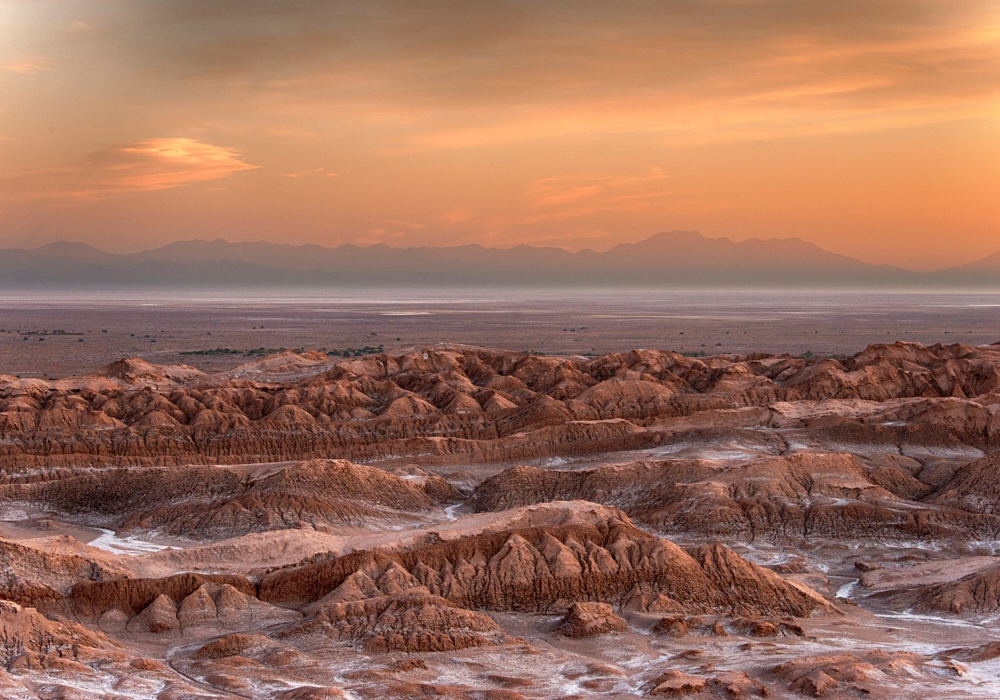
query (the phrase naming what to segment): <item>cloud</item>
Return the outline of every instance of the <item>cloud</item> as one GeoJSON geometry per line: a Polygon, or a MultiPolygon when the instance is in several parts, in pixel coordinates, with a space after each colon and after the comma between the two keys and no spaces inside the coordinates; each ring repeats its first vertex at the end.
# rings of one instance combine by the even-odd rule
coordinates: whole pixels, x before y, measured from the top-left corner
{"type": "Polygon", "coordinates": [[[981,0],[844,0],[832,4],[795,0],[687,0],[683,2],[629,2],[627,9],[592,0],[581,0],[569,14],[561,2],[452,4],[443,0],[409,3],[393,0],[330,3],[300,0],[282,4],[281,11],[259,2],[155,3],[146,6],[169,40],[142,48],[149,71],[168,64],[179,80],[225,86],[241,97],[254,94],[262,108],[300,116],[337,113],[359,123],[395,126],[402,132],[386,144],[401,151],[467,147],[572,134],[658,132],[673,134],[695,132],[702,140],[871,130],[990,114],[1000,89],[1000,6],[981,0]]]}
{"type": "MultiPolygon", "coordinates": [[[[993,115],[1000,90],[1000,5],[990,0],[840,0],[830,3],[793,0],[683,0],[676,2],[631,0],[619,9],[599,0],[579,0],[568,13],[562,2],[477,2],[378,0],[289,0],[278,5],[256,0],[203,2],[150,0],[122,13],[72,13],[72,21],[98,26],[115,19],[114,36],[77,38],[76,53],[114,64],[119,83],[141,89],[163,113],[187,110],[199,114],[226,114],[226,122],[255,121],[283,134],[322,134],[332,120],[342,132],[364,133],[387,154],[477,147],[578,135],[660,134],[672,144],[870,131],[993,115]]],[[[72,68],[68,47],[59,65],[72,68]]]]}
{"type": "Polygon", "coordinates": [[[320,167],[315,169],[300,171],[289,173],[283,173],[284,177],[293,178],[299,178],[311,176],[332,177],[336,177],[337,173],[325,173],[325,167],[320,167]]]}
{"type": "Polygon", "coordinates": [[[379,223],[387,224],[393,227],[411,230],[420,230],[428,228],[425,225],[413,222],[402,221],[389,219],[379,220],[379,223]]]}
{"type": "Polygon", "coordinates": [[[427,241],[423,239],[423,232],[427,231],[427,226],[413,222],[385,219],[370,222],[383,225],[361,231],[349,238],[348,242],[356,245],[367,246],[381,243],[401,247],[413,245],[427,245],[427,241]]]}
{"type": "Polygon", "coordinates": [[[76,164],[6,176],[10,199],[49,199],[73,201],[94,201],[129,193],[146,192],[179,187],[193,183],[224,178],[234,173],[261,167],[246,163],[235,149],[208,144],[194,139],[173,137],[151,139],[124,146],[95,152],[76,164]]]}
{"type": "Polygon", "coordinates": [[[43,59],[22,58],[12,63],[4,64],[0,65],[0,71],[23,74],[32,74],[44,71],[49,71],[54,70],[49,62],[43,59]]]}
{"type": "Polygon", "coordinates": [[[470,208],[456,208],[454,209],[450,209],[441,214],[441,220],[448,224],[456,224],[464,222],[474,218],[474,214],[470,208]]]}
{"type": "Polygon", "coordinates": [[[669,189],[664,186],[672,178],[654,165],[646,174],[630,176],[584,173],[539,179],[528,184],[526,194],[532,212],[524,217],[520,223],[539,223],[544,221],[561,220],[610,211],[633,211],[647,207],[655,201],[670,197],[682,196],[687,198],[700,193],[689,189],[669,189]]]}

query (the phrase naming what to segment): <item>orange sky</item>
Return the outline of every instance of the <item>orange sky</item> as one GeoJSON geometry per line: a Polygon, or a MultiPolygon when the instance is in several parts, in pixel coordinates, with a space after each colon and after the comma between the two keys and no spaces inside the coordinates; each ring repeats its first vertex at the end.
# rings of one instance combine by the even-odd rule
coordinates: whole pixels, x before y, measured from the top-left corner
{"type": "Polygon", "coordinates": [[[540,244],[601,250],[664,230],[694,228],[711,237],[798,237],[861,259],[927,269],[968,262],[1000,250],[1000,2],[941,0],[679,0],[647,2],[448,2],[185,0],[136,2],[0,0],[0,247],[30,247],[57,240],[80,240],[111,251],[130,252],[188,238],[397,245],[540,244]]]}

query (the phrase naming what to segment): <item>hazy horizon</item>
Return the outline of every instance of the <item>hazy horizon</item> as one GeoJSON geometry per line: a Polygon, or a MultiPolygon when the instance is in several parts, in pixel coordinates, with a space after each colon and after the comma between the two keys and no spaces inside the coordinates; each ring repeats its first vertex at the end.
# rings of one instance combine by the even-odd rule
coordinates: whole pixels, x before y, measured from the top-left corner
{"type": "Polygon", "coordinates": [[[438,288],[447,289],[537,289],[558,288],[637,290],[808,290],[995,291],[1000,289],[1000,253],[957,267],[923,273],[887,265],[875,265],[828,251],[800,239],[753,239],[741,242],[707,238],[694,231],[662,232],[635,244],[622,244],[603,252],[522,245],[511,248],[487,248],[474,244],[446,247],[391,247],[385,244],[362,247],[351,244],[333,248],[311,245],[189,240],[133,254],[108,253],[81,243],[52,243],[32,249],[6,249],[0,259],[0,289],[141,289],[145,288],[316,289],[438,288]]]}
{"type": "MultiPolygon", "coordinates": [[[[38,251],[66,244],[73,245],[80,244],[109,255],[123,255],[127,256],[153,252],[175,244],[195,243],[256,244],[287,246],[298,248],[314,245],[331,250],[344,246],[352,246],[360,248],[388,247],[394,250],[401,250],[425,248],[446,248],[480,247],[487,250],[507,251],[524,246],[535,248],[564,251],[571,254],[582,253],[603,253],[623,243],[617,243],[613,246],[578,247],[525,243],[518,243],[490,245],[477,242],[459,243],[451,245],[407,245],[390,242],[383,242],[360,244],[350,242],[333,245],[325,245],[321,243],[294,243],[264,239],[250,240],[230,240],[223,237],[212,238],[193,238],[172,240],[134,251],[122,251],[110,250],[85,241],[75,240],[59,240],[27,246],[10,246],[8,250],[38,251]]],[[[777,237],[767,238],[755,237],[737,240],[723,236],[706,236],[700,232],[694,231],[708,240],[738,243],[758,241],[762,242],[783,241],[812,243],[800,237],[777,237]]],[[[918,269],[901,265],[890,266],[913,272],[933,272],[975,263],[1000,254],[1000,241],[998,241],[996,252],[962,261],[955,266],[933,267],[926,269],[918,269]]],[[[887,263],[875,263],[856,256],[847,255],[850,259],[871,265],[884,265],[887,263]]],[[[674,232],[656,232],[651,237],[674,232]]],[[[634,242],[640,243],[649,238],[634,242]]],[[[821,248],[825,252],[834,252],[821,248]]]]}

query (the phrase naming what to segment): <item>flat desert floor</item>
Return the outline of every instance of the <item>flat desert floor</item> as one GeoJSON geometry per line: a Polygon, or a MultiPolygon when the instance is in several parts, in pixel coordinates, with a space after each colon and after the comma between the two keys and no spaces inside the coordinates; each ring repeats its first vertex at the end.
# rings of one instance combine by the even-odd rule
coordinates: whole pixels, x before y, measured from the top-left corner
{"type": "Polygon", "coordinates": [[[25,377],[81,375],[122,357],[139,357],[158,364],[187,364],[208,371],[236,366],[244,360],[246,351],[305,348],[343,351],[382,346],[385,350],[453,343],[553,354],[602,354],[646,348],[705,354],[766,352],[847,356],[871,343],[900,339],[926,344],[959,342],[976,345],[1000,341],[1000,294],[817,293],[760,292],[478,291],[393,290],[362,292],[146,292],[0,293],[0,346],[5,372],[25,377]],[[242,352],[234,355],[193,355],[188,353],[223,348],[242,352]]]}

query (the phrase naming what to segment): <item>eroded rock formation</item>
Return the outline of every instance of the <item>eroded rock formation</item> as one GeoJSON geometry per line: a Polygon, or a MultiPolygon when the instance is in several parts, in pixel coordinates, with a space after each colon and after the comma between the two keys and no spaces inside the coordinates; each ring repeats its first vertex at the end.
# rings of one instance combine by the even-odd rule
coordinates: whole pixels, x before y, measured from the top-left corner
{"type": "Polygon", "coordinates": [[[419,588],[466,608],[498,611],[565,612],[573,602],[606,602],[618,607],[663,612],[690,612],[723,611],[736,614],[805,616],[831,607],[819,594],[747,561],[719,544],[685,550],[670,542],[637,530],[623,513],[595,525],[526,528],[474,536],[400,551],[367,551],[274,572],[260,581],[260,600],[287,605],[307,605],[319,600],[334,602],[362,600],[419,588]]]}
{"type": "Polygon", "coordinates": [[[916,476],[887,460],[865,461],[850,453],[801,453],[769,458],[748,458],[735,464],[686,459],[608,465],[589,470],[563,471],[524,466],[514,467],[484,481],[469,500],[477,511],[499,510],[546,501],[578,498],[620,507],[637,520],[666,533],[697,533],[702,536],[744,540],[931,539],[947,538],[990,539],[1000,536],[1000,520],[987,510],[955,496],[955,482],[963,480],[967,471],[989,469],[987,459],[959,468],[941,496],[932,485],[919,480],[921,466],[915,463],[916,476]]]}
{"type": "Polygon", "coordinates": [[[594,358],[545,356],[457,346],[344,360],[315,352],[281,353],[215,375],[128,358],[80,380],[0,379],[0,697],[39,699],[428,698],[519,700],[564,697],[971,697],[1000,693],[1000,684],[988,670],[1000,653],[983,619],[1000,609],[998,448],[1000,422],[1000,348],[894,343],[838,360],[770,355],[691,357],[649,349],[594,358]],[[936,652],[913,654],[910,635],[936,652]]]}
{"type": "Polygon", "coordinates": [[[98,374],[77,380],[48,381],[0,376],[0,452],[11,467],[68,466],[95,464],[163,465],[313,458],[333,453],[355,461],[431,454],[461,460],[511,460],[648,447],[663,443],[665,432],[647,430],[652,424],[672,421],[680,428],[775,426],[801,423],[844,439],[946,441],[951,437],[982,447],[996,445],[999,431],[1000,349],[957,345],[928,347],[903,342],[873,346],[847,360],[794,358],[782,354],[694,358],[655,349],[612,354],[593,359],[558,358],[466,347],[436,349],[337,361],[318,353],[288,354],[266,358],[218,375],[206,375],[187,367],[156,367],[135,359],[115,363],[98,374]]]}

